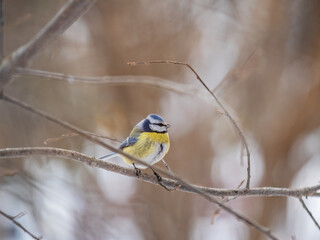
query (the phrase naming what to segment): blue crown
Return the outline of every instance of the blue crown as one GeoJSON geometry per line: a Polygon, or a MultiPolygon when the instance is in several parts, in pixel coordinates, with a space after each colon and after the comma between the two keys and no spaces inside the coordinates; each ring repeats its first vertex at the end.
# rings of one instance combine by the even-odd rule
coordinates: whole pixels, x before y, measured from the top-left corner
{"type": "Polygon", "coordinates": [[[164,122],[163,118],[158,115],[154,114],[150,114],[148,117],[152,118],[156,120],[164,122]]]}

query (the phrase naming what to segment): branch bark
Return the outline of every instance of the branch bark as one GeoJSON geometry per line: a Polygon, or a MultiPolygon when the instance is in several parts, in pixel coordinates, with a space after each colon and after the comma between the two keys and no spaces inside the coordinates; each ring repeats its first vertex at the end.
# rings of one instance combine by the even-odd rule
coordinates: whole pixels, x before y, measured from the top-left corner
{"type": "Polygon", "coordinates": [[[2,61],[0,67],[0,92],[2,92],[4,87],[8,84],[11,79],[12,75],[17,67],[27,66],[26,65],[31,58],[45,45],[63,32],[74,22],[80,17],[94,4],[96,0],[74,0],[72,1],[68,1],[43,29],[42,29],[27,43],[23,45],[16,50],[2,61]]]}
{"type": "MultiPolygon", "coordinates": [[[[0,159],[23,157],[38,156],[58,157],[60,158],[78,161],[83,163],[91,167],[95,167],[127,176],[136,178],[142,181],[157,185],[158,182],[156,178],[153,174],[142,173],[141,177],[137,177],[135,170],[126,168],[89,156],[85,154],[70,150],[46,147],[31,147],[27,148],[12,148],[0,149],[0,159]]],[[[178,189],[177,187],[181,184],[178,181],[166,178],[163,178],[163,183],[169,188],[175,188],[179,191],[191,193],[197,193],[192,189],[195,188],[213,196],[220,197],[294,197],[299,198],[303,196],[307,197],[320,196],[317,192],[320,188],[320,184],[315,186],[295,189],[283,188],[266,187],[246,189],[224,189],[212,188],[190,184],[186,185],[181,185],[178,189]],[[190,185],[194,188],[191,188],[187,185],[190,185]]]]}

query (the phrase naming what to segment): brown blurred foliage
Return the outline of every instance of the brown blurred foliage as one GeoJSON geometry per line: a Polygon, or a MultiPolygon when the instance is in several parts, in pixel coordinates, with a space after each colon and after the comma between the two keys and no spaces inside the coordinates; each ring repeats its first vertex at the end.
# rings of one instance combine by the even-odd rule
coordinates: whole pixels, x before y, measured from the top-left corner
{"type": "MultiPolygon", "coordinates": [[[[252,155],[252,173],[254,186],[290,187],[298,173],[312,157],[303,152],[293,155],[298,140],[313,133],[319,143],[320,105],[319,55],[320,27],[320,2],[316,0],[303,1],[299,0],[287,1],[203,1],[197,0],[183,1],[109,0],[100,1],[65,33],[44,49],[32,62],[29,67],[68,74],[100,76],[145,75],[156,76],[183,83],[199,84],[191,73],[183,67],[174,65],[154,65],[130,67],[125,62],[137,60],[169,59],[187,62],[193,66],[212,89],[223,80],[216,92],[236,118],[248,140],[252,151],[257,145],[260,153],[252,155]],[[262,173],[254,172],[261,164],[262,173]]],[[[32,217],[30,227],[44,235],[46,240],[71,236],[75,239],[118,239],[131,233],[123,219],[130,219],[143,239],[208,239],[209,234],[195,235],[194,230],[198,219],[210,219],[217,208],[193,195],[177,192],[168,193],[156,186],[131,180],[123,176],[120,184],[137,187],[127,201],[109,199],[99,181],[96,171],[73,162],[46,158],[1,160],[0,167],[10,172],[17,171],[14,176],[0,177],[0,201],[2,210],[9,209],[13,212],[27,210],[32,217]],[[54,201],[62,204],[77,199],[70,226],[64,226],[63,215],[51,216],[45,201],[55,195],[54,201]],[[67,235],[55,231],[45,219],[61,223],[67,235]],[[64,183],[58,188],[49,186],[45,178],[56,179],[64,183]],[[65,169],[67,178],[55,173],[54,168],[65,169]],[[75,199],[64,195],[66,191],[74,193],[75,199]],[[8,203],[7,199],[14,199],[18,204],[8,203]]],[[[124,139],[136,123],[150,113],[160,113],[172,126],[170,133],[172,145],[166,160],[175,173],[193,183],[209,186],[235,188],[246,176],[246,165],[240,165],[239,138],[226,118],[217,112],[215,101],[171,93],[161,89],[143,86],[107,86],[57,82],[53,80],[35,77],[16,76],[15,81],[6,88],[7,93],[86,130],[124,139]],[[222,170],[224,156],[229,156],[235,149],[228,177],[222,170]]],[[[4,50],[5,56],[27,41],[51,19],[65,1],[8,0],[3,2],[4,16],[4,50]]],[[[0,147],[42,146],[45,139],[65,134],[66,130],[34,115],[0,101],[0,147]]],[[[287,238],[292,234],[291,223],[287,217],[287,198],[247,198],[230,202],[231,206],[274,230],[278,235],[287,238]],[[283,221],[283,226],[277,225],[278,221],[283,221]]],[[[231,228],[235,221],[223,212],[216,218],[212,230],[219,220],[228,225],[236,237],[230,238],[226,230],[225,235],[218,231],[209,236],[219,239],[264,239],[259,233],[241,224],[231,228]]],[[[105,152],[77,136],[51,144],[51,146],[72,149],[94,155],[105,152]]],[[[121,192],[126,187],[115,184],[112,190],[121,192]]],[[[0,231],[5,232],[8,227],[0,221],[0,231]]],[[[113,173],[101,172],[109,177],[113,181],[113,173]]]]}

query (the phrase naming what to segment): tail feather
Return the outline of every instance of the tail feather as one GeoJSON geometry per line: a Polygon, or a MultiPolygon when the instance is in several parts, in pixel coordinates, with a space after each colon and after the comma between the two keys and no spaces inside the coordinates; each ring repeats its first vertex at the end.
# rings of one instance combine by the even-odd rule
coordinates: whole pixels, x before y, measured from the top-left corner
{"type": "Polygon", "coordinates": [[[102,159],[100,160],[104,159],[108,159],[112,157],[114,157],[118,154],[114,152],[111,153],[104,156],[99,157],[99,159],[102,159]]]}

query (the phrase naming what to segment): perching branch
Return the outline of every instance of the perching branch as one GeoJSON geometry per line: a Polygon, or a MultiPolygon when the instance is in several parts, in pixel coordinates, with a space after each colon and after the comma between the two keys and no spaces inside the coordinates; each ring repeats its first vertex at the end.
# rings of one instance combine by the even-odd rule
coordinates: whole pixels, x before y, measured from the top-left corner
{"type": "MultiPolygon", "coordinates": [[[[12,148],[0,149],[0,159],[11,158],[37,156],[48,156],[79,161],[91,167],[95,167],[103,169],[123,175],[136,178],[142,181],[154,184],[157,184],[158,182],[153,174],[142,173],[141,177],[137,177],[135,170],[122,167],[121,166],[104,161],[85,154],[70,150],[46,147],[31,147],[27,148],[12,148]]],[[[310,187],[292,189],[286,188],[263,187],[259,188],[243,189],[219,189],[189,184],[187,185],[180,185],[182,186],[176,190],[189,193],[196,193],[189,185],[212,196],[221,197],[294,197],[299,198],[303,196],[306,197],[319,197],[320,195],[317,191],[320,190],[320,184],[310,187]]],[[[179,186],[179,182],[175,180],[163,178],[163,183],[169,188],[175,188],[179,186]]]]}
{"type": "Polygon", "coordinates": [[[251,169],[250,162],[250,152],[248,146],[247,141],[243,133],[240,128],[236,122],[231,116],[223,105],[220,101],[215,95],[208,87],[200,77],[198,74],[189,64],[181,62],[168,60],[155,60],[153,61],[132,62],[128,62],[129,65],[134,66],[138,64],[145,64],[145,65],[158,63],[165,64],[173,64],[182,65],[187,67],[192,71],[203,86],[210,94],[215,100],[223,111],[224,113],[231,122],[232,123],[245,147],[247,155],[247,177],[246,188],[249,189],[250,187],[251,172],[250,167],[251,169]]]}
{"type": "Polygon", "coordinates": [[[299,197],[299,200],[303,207],[311,218],[318,229],[320,230],[320,228],[319,224],[314,217],[311,212],[307,207],[305,203],[302,198],[303,197],[299,197]]]}
{"type": "Polygon", "coordinates": [[[43,29],[42,29],[27,43],[23,45],[16,50],[2,61],[0,67],[0,92],[2,92],[6,84],[8,84],[16,68],[25,66],[38,51],[45,45],[63,32],[74,22],[86,12],[95,2],[95,0],[75,0],[71,1],[68,1],[43,29]]]}
{"type": "Polygon", "coordinates": [[[126,157],[133,161],[148,167],[152,167],[155,171],[162,174],[175,180],[182,186],[184,185],[189,187],[191,189],[196,193],[209,201],[216,204],[221,208],[237,218],[238,219],[248,225],[256,229],[271,239],[277,239],[271,232],[270,230],[264,227],[245,216],[239,213],[234,210],[211,196],[207,193],[192,186],[185,181],[178,177],[160,168],[146,163],[125,153],[119,149],[116,148],[104,142],[97,138],[87,134],[79,128],[74,126],[71,124],[56,118],[40,110],[34,108],[18,100],[3,94],[1,97],[4,100],[31,112],[43,117],[68,129],[79,134],[92,142],[96,143],[110,150],[126,157]]]}
{"type": "Polygon", "coordinates": [[[99,77],[85,76],[80,76],[68,75],[60,73],[44,71],[35,69],[17,68],[16,70],[16,74],[28,76],[35,76],[39,77],[50,78],[61,81],[71,83],[99,84],[102,84],[110,86],[129,85],[135,85],[139,84],[168,90],[176,93],[183,94],[196,95],[200,97],[204,97],[202,89],[196,87],[192,85],[178,83],[161,78],[157,77],[149,76],[103,76],[99,77]]]}
{"type": "Polygon", "coordinates": [[[16,215],[18,216],[11,216],[0,210],[0,214],[2,215],[14,223],[14,224],[25,232],[33,238],[33,239],[38,240],[42,239],[41,235],[40,237],[38,237],[36,236],[26,229],[25,227],[15,220],[15,219],[21,215],[21,214],[16,215]]]}

